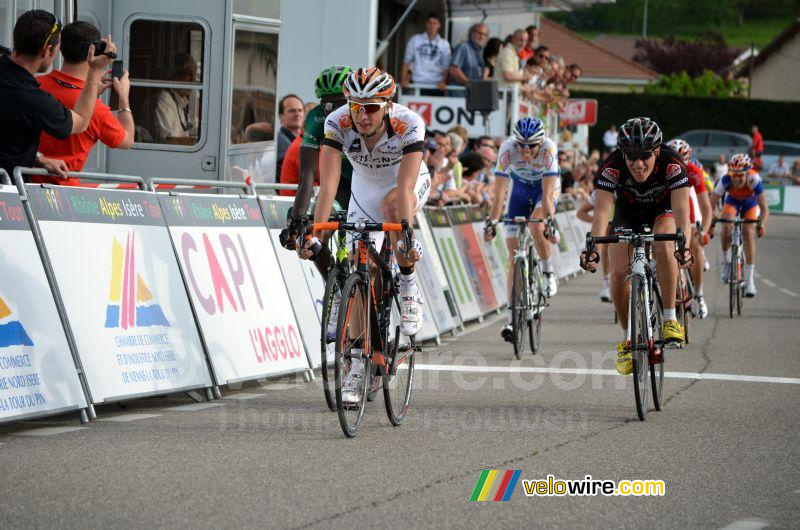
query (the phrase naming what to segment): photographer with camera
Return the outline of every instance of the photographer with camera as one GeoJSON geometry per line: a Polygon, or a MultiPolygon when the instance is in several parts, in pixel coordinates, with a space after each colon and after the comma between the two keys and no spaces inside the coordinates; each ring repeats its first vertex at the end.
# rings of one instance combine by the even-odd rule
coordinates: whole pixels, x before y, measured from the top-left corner
{"type": "MultiPolygon", "coordinates": [[[[79,134],[74,134],[62,141],[45,132],[41,134],[39,151],[46,157],[65,161],[69,171],[81,171],[93,146],[99,141],[112,148],[130,149],[133,144],[135,128],[134,121],[129,105],[130,82],[127,71],[123,70],[119,77],[112,75],[111,80],[104,80],[102,91],[112,86],[119,98],[118,114],[116,118],[110,108],[101,101],[97,101],[87,130],[79,134]]],[[[105,45],[100,39],[100,32],[94,25],[83,21],[77,21],[64,26],[61,37],[61,53],[64,59],[64,64],[62,70],[53,70],[48,74],[38,78],[42,89],[51,94],[69,109],[74,108],[84,87],[89,70],[86,54],[90,45],[94,44],[97,53],[105,45]]],[[[65,180],[48,177],[33,177],[34,182],[48,182],[64,185],[80,185],[78,178],[69,178],[65,180]]]]}
{"type": "Polygon", "coordinates": [[[44,131],[60,139],[65,139],[70,135],[84,132],[89,126],[97,98],[103,86],[103,77],[117,51],[110,37],[102,40],[106,45],[105,55],[95,55],[95,46],[90,44],[87,54],[88,69],[86,82],[72,111],[63,105],[51,95],[41,90],[34,74],[47,72],[59,51],[62,25],[55,15],[42,10],[32,10],[24,13],[18,18],[13,31],[13,50],[11,55],[0,58],[0,166],[11,175],[15,166],[43,167],[51,173],[63,178],[67,176],[67,164],[62,160],[50,159],[38,153],[40,134],[44,131]]]}

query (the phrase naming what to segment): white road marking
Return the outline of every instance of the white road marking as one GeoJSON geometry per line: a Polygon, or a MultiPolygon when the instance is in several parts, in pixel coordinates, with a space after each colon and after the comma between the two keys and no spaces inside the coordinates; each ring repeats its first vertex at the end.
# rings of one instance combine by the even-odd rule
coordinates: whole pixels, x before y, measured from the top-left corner
{"type": "Polygon", "coordinates": [[[194,411],[201,410],[218,407],[222,406],[222,403],[214,402],[205,402],[201,403],[195,403],[173,407],[167,408],[163,410],[167,411],[194,411]]]}
{"type": "Polygon", "coordinates": [[[780,291],[790,296],[794,297],[798,297],[798,294],[792,291],[785,289],[786,288],[781,288],[780,291]]]}
{"type": "Polygon", "coordinates": [[[265,397],[265,394],[239,392],[241,393],[237,393],[228,395],[222,397],[222,399],[229,400],[246,400],[260,398],[265,397]]]}
{"type": "Polygon", "coordinates": [[[161,414],[133,413],[128,414],[124,414],[102,418],[98,419],[98,421],[111,422],[128,422],[152,418],[161,416],[161,414]]]}
{"type": "Polygon", "coordinates": [[[773,287],[777,287],[777,285],[773,282],[767,279],[763,279],[762,277],[763,284],[764,283],[769,286],[775,288],[773,287]]]}
{"type": "Polygon", "coordinates": [[[71,426],[64,426],[60,427],[46,427],[18,432],[13,434],[16,436],[51,436],[85,429],[85,427],[71,426]]]}
{"type": "MultiPolygon", "coordinates": [[[[416,364],[415,369],[425,371],[444,371],[486,373],[543,373],[577,375],[590,375],[619,376],[616,370],[600,369],[566,369],[522,366],[518,367],[447,365],[421,364],[416,364]]],[[[672,372],[665,372],[665,378],[727,381],[750,382],[781,384],[800,384],[800,378],[775,377],[728,374],[700,373],[672,372]]]]}
{"type": "Polygon", "coordinates": [[[760,520],[740,520],[732,523],[722,528],[722,530],[758,530],[767,527],[770,523],[760,520]]]}

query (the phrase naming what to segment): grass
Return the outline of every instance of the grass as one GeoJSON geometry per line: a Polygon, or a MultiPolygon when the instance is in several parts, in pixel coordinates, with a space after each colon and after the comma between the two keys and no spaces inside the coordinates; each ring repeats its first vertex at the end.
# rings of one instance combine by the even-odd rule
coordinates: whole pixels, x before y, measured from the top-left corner
{"type": "MultiPolygon", "coordinates": [[[[752,41],[758,49],[762,49],[781,33],[792,22],[791,18],[776,18],[774,19],[760,19],[745,21],[742,27],[732,26],[721,27],[706,25],[683,25],[677,34],[678,38],[694,38],[710,30],[718,31],[722,33],[728,45],[740,48],[748,48],[752,41]]],[[[582,31],[578,34],[588,39],[592,40],[604,32],[592,31],[582,31]]],[[[649,34],[648,37],[663,37],[669,33],[663,32],[659,34],[649,34]]],[[[613,34],[639,36],[640,34],[621,32],[613,34]]]]}

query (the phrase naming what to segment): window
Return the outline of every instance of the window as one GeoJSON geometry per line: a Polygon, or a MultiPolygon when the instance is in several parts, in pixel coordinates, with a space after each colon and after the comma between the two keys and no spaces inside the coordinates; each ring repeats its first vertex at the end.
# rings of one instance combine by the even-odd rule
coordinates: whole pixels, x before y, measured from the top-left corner
{"type": "Polygon", "coordinates": [[[706,145],[706,133],[702,132],[692,132],[694,133],[689,133],[682,136],[683,139],[692,146],[701,146],[706,145]]]}
{"type": "Polygon", "coordinates": [[[194,146],[201,141],[203,83],[204,77],[204,54],[205,31],[200,24],[191,22],[136,20],[130,26],[130,47],[128,68],[131,79],[130,101],[136,125],[135,141],[144,144],[166,144],[186,146],[194,146]]]}
{"type": "Polygon", "coordinates": [[[739,145],[736,141],[735,137],[731,135],[722,133],[710,133],[709,138],[709,146],[714,147],[733,147],[739,145]]]}
{"type": "Polygon", "coordinates": [[[230,133],[231,145],[274,140],[276,123],[275,117],[277,70],[278,34],[237,29],[235,35],[230,133]]]}

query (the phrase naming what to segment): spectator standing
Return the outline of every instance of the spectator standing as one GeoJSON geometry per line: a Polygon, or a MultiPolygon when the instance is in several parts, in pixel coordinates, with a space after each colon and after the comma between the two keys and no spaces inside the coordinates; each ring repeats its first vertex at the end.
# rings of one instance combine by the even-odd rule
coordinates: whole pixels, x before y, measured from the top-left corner
{"type": "Polygon", "coordinates": [[[714,165],[714,176],[717,181],[723,176],[727,174],[728,170],[728,165],[726,161],[726,158],[724,154],[720,154],[718,160],[714,165]]]}
{"type": "MultiPolygon", "coordinates": [[[[89,126],[85,132],[72,135],[63,141],[43,132],[40,139],[40,150],[45,157],[63,160],[66,164],[69,171],[81,171],[93,146],[99,141],[112,148],[129,149],[133,146],[135,127],[129,104],[129,95],[130,85],[128,72],[124,71],[122,77],[112,79],[113,87],[119,98],[118,118],[114,116],[110,108],[101,101],[97,100],[89,126]]],[[[69,109],[74,108],[89,72],[89,65],[82,52],[93,42],[99,41],[101,37],[99,30],[92,24],[82,21],[77,21],[64,26],[61,37],[61,53],[65,62],[61,70],[53,70],[48,74],[38,78],[42,89],[51,94],[69,109]]],[[[79,179],[73,178],[62,180],[49,177],[33,177],[34,182],[49,182],[64,185],[80,185],[79,179]]]]}
{"type": "Polygon", "coordinates": [[[495,70],[495,77],[498,81],[500,87],[510,87],[517,83],[525,83],[531,79],[532,75],[527,72],[522,72],[520,67],[519,52],[526,44],[528,36],[524,30],[518,29],[512,35],[510,45],[505,46],[499,53],[495,70]]]}
{"type": "Polygon", "coordinates": [[[604,132],[603,137],[603,142],[605,149],[605,153],[607,154],[611,152],[615,149],[617,141],[617,127],[612,123],[609,127],[609,129],[604,132]]]}
{"type": "Polygon", "coordinates": [[[494,78],[495,67],[497,58],[503,46],[503,42],[499,39],[494,37],[489,39],[483,51],[483,59],[484,63],[483,74],[483,79],[490,79],[494,78]]]}
{"type": "Polygon", "coordinates": [[[437,15],[432,13],[427,16],[425,27],[426,31],[412,36],[407,43],[401,67],[400,85],[407,89],[412,80],[418,84],[437,85],[438,92],[427,90],[420,93],[424,95],[440,95],[445,90],[448,80],[448,70],[451,63],[451,50],[449,42],[442,38],[438,33],[442,23],[437,15]]]}
{"type": "MultiPolygon", "coordinates": [[[[68,109],[51,95],[41,90],[34,74],[47,72],[59,51],[62,27],[56,16],[44,10],[32,10],[24,13],[17,19],[13,32],[13,50],[11,54],[0,58],[0,152],[0,166],[11,175],[15,166],[41,167],[62,178],[66,177],[67,166],[63,161],[40,156],[38,150],[41,132],[46,132],[59,139],[65,139],[70,135],[84,132],[89,126],[97,98],[103,86],[103,77],[112,59],[107,55],[94,55],[94,46],[89,46],[87,63],[89,67],[85,84],[78,97],[73,110],[68,109]]],[[[109,37],[104,40],[107,54],[114,54],[117,50],[109,37]]]]}
{"type": "Polygon", "coordinates": [[[519,54],[521,63],[523,64],[534,55],[534,49],[539,46],[538,40],[539,38],[539,31],[536,25],[530,25],[525,30],[528,35],[528,41],[519,54]]]}
{"type": "Polygon", "coordinates": [[[791,171],[789,165],[785,162],[785,158],[782,154],[778,159],[770,168],[767,173],[768,178],[769,177],[783,180],[786,183],[791,183],[791,171]]]}
{"type": "Polygon", "coordinates": [[[763,163],[760,156],[763,154],[764,147],[763,138],[756,125],[751,126],[751,135],[752,139],[751,146],[751,154],[753,161],[754,169],[760,171],[763,163]]]}
{"type": "Polygon", "coordinates": [[[793,185],[800,185],[800,158],[796,158],[792,165],[791,175],[793,180],[793,185]]]}
{"type": "Polygon", "coordinates": [[[277,147],[277,158],[276,181],[280,181],[280,174],[284,158],[288,150],[290,145],[301,132],[304,121],[304,108],[302,100],[296,94],[288,94],[279,101],[279,119],[281,126],[278,134],[277,147]]]}
{"type": "Polygon", "coordinates": [[[480,136],[475,141],[471,150],[476,151],[483,147],[487,147],[493,150],[496,150],[496,146],[493,139],[489,136],[480,136]]]}
{"type": "Polygon", "coordinates": [[[467,87],[473,80],[480,80],[484,78],[484,60],[483,51],[488,39],[488,27],[483,24],[476,24],[470,27],[468,40],[456,46],[450,68],[450,75],[457,83],[467,87]]]}

